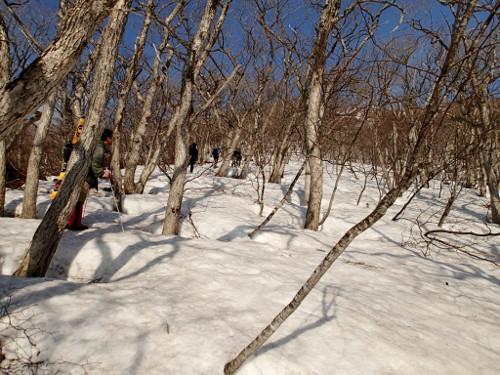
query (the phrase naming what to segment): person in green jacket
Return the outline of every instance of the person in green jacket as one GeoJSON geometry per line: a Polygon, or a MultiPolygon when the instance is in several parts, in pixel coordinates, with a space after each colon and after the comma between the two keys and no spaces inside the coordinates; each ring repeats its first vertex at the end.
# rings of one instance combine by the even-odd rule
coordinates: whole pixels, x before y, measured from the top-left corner
{"type": "Polygon", "coordinates": [[[111,129],[105,129],[102,134],[100,140],[95,149],[91,165],[74,210],[66,226],[67,229],[74,230],[84,230],[88,228],[88,226],[82,224],[83,207],[89,190],[92,188],[98,189],[98,178],[111,179],[111,172],[107,169],[104,168],[104,160],[105,154],[110,152],[109,148],[113,141],[113,134],[111,129]]]}

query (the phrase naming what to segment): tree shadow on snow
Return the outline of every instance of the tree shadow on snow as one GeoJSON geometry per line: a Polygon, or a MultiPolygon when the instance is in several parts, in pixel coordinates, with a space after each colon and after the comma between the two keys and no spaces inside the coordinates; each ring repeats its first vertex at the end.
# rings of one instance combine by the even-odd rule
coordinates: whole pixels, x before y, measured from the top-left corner
{"type": "MultiPolygon", "coordinates": [[[[296,339],[305,332],[319,328],[337,317],[336,308],[337,306],[335,302],[340,293],[340,288],[338,287],[327,286],[323,288],[322,295],[322,316],[315,321],[311,322],[308,324],[299,328],[283,337],[275,341],[270,342],[264,345],[257,351],[256,356],[264,353],[286,344],[296,339]]],[[[293,320],[293,314],[291,318],[293,320]]]]}

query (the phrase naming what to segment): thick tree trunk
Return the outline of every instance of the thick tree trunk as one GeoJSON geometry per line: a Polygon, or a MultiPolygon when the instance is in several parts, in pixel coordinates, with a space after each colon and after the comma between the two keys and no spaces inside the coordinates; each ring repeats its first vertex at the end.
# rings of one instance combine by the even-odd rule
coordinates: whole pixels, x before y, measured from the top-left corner
{"type": "Polygon", "coordinates": [[[232,159],[232,154],[237,148],[240,142],[242,130],[241,129],[242,123],[241,125],[239,121],[236,125],[236,129],[233,131],[233,135],[229,142],[229,145],[224,151],[223,159],[220,167],[216,175],[218,177],[224,177],[227,175],[232,159]]]}
{"type": "Polygon", "coordinates": [[[107,15],[110,7],[114,5],[118,0],[75,0],[74,4],[67,12],[65,17],[58,26],[58,31],[55,38],[36,60],[15,79],[0,90],[0,139],[3,139],[13,132],[18,125],[18,121],[25,118],[42,106],[52,92],[60,85],[82,53],[92,35],[107,15]]]}
{"type": "Polygon", "coordinates": [[[129,6],[132,0],[117,0],[116,6],[111,12],[108,23],[101,37],[102,43],[93,83],[92,92],[89,105],[89,111],[82,134],[76,148],[73,152],[65,178],[60,190],[36,231],[32,240],[31,245],[24,256],[22,263],[15,273],[16,276],[39,277],[44,276],[55,253],[66,224],[75,204],[88,170],[92,153],[105,126],[105,122],[101,120],[105,110],[108,99],[108,94],[113,78],[114,66],[127,18],[129,6]]]}
{"type": "Polygon", "coordinates": [[[43,148],[51,123],[57,98],[57,89],[49,98],[43,109],[39,124],[35,134],[28,164],[22,211],[21,218],[32,219],[36,218],[36,208],[38,191],[40,162],[42,157],[43,148]]]}

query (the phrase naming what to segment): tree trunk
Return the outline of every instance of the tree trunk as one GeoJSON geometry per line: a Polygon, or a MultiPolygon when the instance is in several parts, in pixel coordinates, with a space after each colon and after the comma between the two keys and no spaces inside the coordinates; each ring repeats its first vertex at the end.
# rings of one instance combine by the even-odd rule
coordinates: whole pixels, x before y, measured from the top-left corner
{"type": "Polygon", "coordinates": [[[144,50],[151,22],[152,15],[155,5],[153,0],[148,0],[146,15],[142,26],[142,30],[134,49],[134,54],[131,60],[127,65],[125,77],[124,81],[121,86],[117,108],[114,120],[114,140],[112,146],[112,155],[110,167],[113,175],[113,186],[115,198],[115,202],[117,211],[122,212],[122,195],[124,191],[122,183],[122,177],[120,165],[121,128],[127,100],[133,84],[134,78],[137,72],[138,66],[144,50]]]}
{"type": "Polygon", "coordinates": [[[252,240],[258,232],[269,222],[276,213],[283,205],[291,194],[295,185],[302,173],[305,168],[307,161],[304,161],[304,162],[299,170],[296,175],[294,179],[290,185],[286,193],[280,202],[259,226],[251,232],[248,236],[252,240]]]}
{"type": "Polygon", "coordinates": [[[18,121],[25,118],[42,106],[52,92],[60,85],[82,53],[92,35],[107,15],[110,7],[114,5],[118,0],[75,0],[74,4],[67,12],[65,18],[61,20],[56,37],[35,61],[16,78],[0,90],[0,140],[5,138],[15,130],[18,125],[18,121]]]}
{"type": "MultiPolygon", "coordinates": [[[[454,203],[458,197],[462,189],[462,185],[458,186],[460,182],[456,180],[449,182],[452,184],[450,188],[450,196],[440,218],[438,223],[438,227],[442,227],[443,224],[449,214],[454,203]]],[[[426,184],[422,182],[422,186],[425,186],[426,184]]],[[[459,176],[454,176],[457,177],[459,176]]]]}
{"type": "MultiPolygon", "coordinates": [[[[162,82],[166,77],[163,72],[164,65],[167,64],[171,57],[167,58],[167,63],[162,62],[162,55],[167,48],[171,32],[170,25],[184,5],[184,1],[180,1],[172,12],[164,21],[164,32],[162,42],[156,51],[157,55],[154,60],[151,81],[146,97],[143,103],[141,118],[137,127],[134,132],[130,151],[126,155],[126,165],[124,181],[125,194],[135,193],[139,193],[138,188],[135,184],[135,174],[140,158],[144,143],[144,137],[147,129],[150,124],[150,119],[152,115],[152,108],[158,89],[162,82]]],[[[142,191],[143,187],[141,183],[139,190],[142,191]]]]}
{"type": "Polygon", "coordinates": [[[238,146],[240,142],[242,130],[241,129],[242,124],[238,121],[236,125],[236,129],[234,130],[233,135],[229,143],[229,145],[224,151],[223,160],[219,169],[216,175],[218,177],[225,177],[227,174],[231,163],[233,151],[234,152],[238,146]]]}
{"type": "Polygon", "coordinates": [[[6,169],[7,162],[6,151],[6,142],[4,139],[0,141],[0,217],[4,216],[5,212],[5,208],[6,180],[7,176],[6,169]]]}
{"type": "Polygon", "coordinates": [[[269,178],[269,183],[274,183],[281,184],[282,177],[284,172],[285,166],[288,160],[288,155],[290,151],[291,145],[291,132],[292,126],[295,121],[296,114],[294,114],[293,119],[287,122],[286,126],[281,130],[281,135],[277,141],[278,145],[274,154],[273,162],[272,171],[269,178]]]}
{"type": "Polygon", "coordinates": [[[38,191],[40,162],[42,157],[43,148],[51,123],[57,98],[57,89],[49,98],[43,109],[39,124],[37,128],[28,164],[22,211],[21,218],[32,219],[36,218],[36,208],[38,191]]]}
{"type": "Polygon", "coordinates": [[[91,156],[99,138],[105,126],[105,122],[101,120],[105,110],[108,99],[108,93],[113,79],[114,65],[128,15],[128,9],[132,0],[117,0],[115,8],[111,11],[108,23],[101,37],[102,43],[93,83],[92,91],[89,104],[89,111],[83,131],[76,148],[73,152],[70,160],[68,170],[60,190],[35,233],[30,246],[25,255],[20,266],[15,272],[15,276],[43,277],[46,272],[55,253],[66,224],[76,202],[91,161],[91,156]]]}
{"type": "Polygon", "coordinates": [[[322,101],[323,77],[326,57],[325,54],[330,34],[338,20],[338,16],[341,0],[326,1],[321,13],[313,48],[310,59],[309,67],[310,71],[310,88],[307,99],[306,128],[306,147],[307,157],[309,161],[310,181],[310,189],[307,203],[308,205],[304,228],[314,230],[318,230],[321,210],[321,204],[323,192],[323,165],[321,157],[321,151],[319,145],[318,128],[320,124],[322,115],[322,101]]]}
{"type": "MultiPolygon", "coordinates": [[[[187,131],[187,126],[178,126],[175,144],[175,167],[167,203],[167,208],[163,227],[162,234],[167,235],[178,235],[180,230],[179,225],[180,221],[183,195],[189,157],[187,150],[189,146],[189,143],[187,131]]],[[[184,116],[188,116],[189,107],[184,115],[184,116]]]]}
{"type": "MultiPolygon", "coordinates": [[[[10,78],[11,74],[11,61],[9,51],[9,39],[4,20],[0,12],[0,90],[6,85],[10,78]]],[[[5,139],[0,139],[0,217],[4,216],[5,205],[6,183],[7,176],[6,173],[7,160],[6,149],[6,143],[5,139]]]]}
{"type": "Polygon", "coordinates": [[[495,167],[499,165],[500,160],[498,153],[497,137],[498,129],[495,125],[491,115],[492,114],[488,103],[494,99],[489,97],[487,84],[479,85],[473,77],[473,81],[474,87],[477,92],[479,100],[478,107],[480,115],[482,126],[474,130],[479,133],[480,145],[480,158],[482,170],[484,174],[490,197],[490,203],[492,219],[492,223],[500,225],[500,205],[499,186],[500,182],[498,178],[495,174],[495,167]]]}
{"type": "Polygon", "coordinates": [[[312,230],[318,230],[321,210],[321,203],[323,195],[323,166],[320,148],[318,142],[318,127],[321,120],[319,114],[321,103],[322,78],[313,73],[313,81],[308,100],[308,107],[306,121],[306,147],[309,167],[310,179],[310,185],[309,196],[307,202],[307,210],[304,228],[312,230]]]}
{"type": "MultiPolygon", "coordinates": [[[[369,228],[385,215],[388,209],[405,190],[406,185],[401,185],[399,188],[391,190],[387,194],[373,211],[363,220],[358,223],[345,233],[338,243],[333,247],[320,264],[316,267],[312,274],[296,294],[292,300],[250,344],[246,347],[232,360],[225,365],[224,370],[224,374],[228,375],[234,373],[244,362],[249,357],[257,351],[272,335],[279,327],[300,305],[305,298],[313,289],[322,277],[335,261],[344,251],[355,238],[369,228]]],[[[412,179],[409,175],[407,180],[412,179]]]]}
{"type": "Polygon", "coordinates": [[[219,4],[219,0],[208,0],[196,32],[191,43],[183,72],[180,104],[173,117],[175,120],[175,126],[177,133],[175,153],[175,168],[169,195],[162,234],[168,234],[177,235],[179,232],[179,225],[186,173],[187,169],[188,143],[188,138],[191,125],[189,118],[192,106],[193,91],[195,87],[195,83],[201,69],[219,32],[227,12],[229,1],[223,4],[221,13],[212,32],[210,30],[212,24],[219,4]]]}

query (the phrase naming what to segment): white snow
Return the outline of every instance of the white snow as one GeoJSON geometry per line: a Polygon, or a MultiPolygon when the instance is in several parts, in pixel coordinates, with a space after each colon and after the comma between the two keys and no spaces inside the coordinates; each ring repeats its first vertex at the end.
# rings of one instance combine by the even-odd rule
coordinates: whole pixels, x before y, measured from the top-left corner
{"type": "MultiPolygon", "coordinates": [[[[0,217],[0,279],[2,315],[0,333],[5,365],[22,367],[22,362],[37,362],[45,373],[74,374],[222,374],[224,365],[246,346],[292,298],[320,261],[347,229],[368,214],[378,201],[379,191],[370,180],[359,205],[355,205],[364,182],[347,173],[341,179],[330,216],[318,232],[302,230],[306,207],[300,206],[301,178],[292,197],[253,241],[246,236],[265,219],[260,216],[254,175],[247,179],[217,178],[208,166],[197,166],[194,174],[188,174],[180,236],[161,236],[169,185],[167,177],[157,170],[148,183],[144,195],[124,196],[124,214],[112,211],[113,199],[102,180],[100,192],[90,194],[85,209],[86,232],[65,231],[46,278],[18,278],[10,276],[17,266],[50,202],[51,181],[41,182],[38,206],[39,220],[0,217]]],[[[302,305],[240,370],[237,374],[416,374],[500,374],[500,279],[498,266],[457,252],[433,247],[426,257],[413,221],[417,217],[434,229],[447,199],[446,186],[440,198],[437,181],[412,202],[400,221],[391,221],[412,192],[406,193],[380,222],[357,238],[333,265],[302,305]]],[[[446,222],[445,229],[487,232],[484,222],[488,200],[465,188],[446,222]]],[[[476,238],[461,236],[460,241],[467,241],[467,250],[500,257],[500,236],[476,238]]],[[[265,215],[279,202],[298,169],[297,163],[285,175],[284,185],[265,184],[265,215]]],[[[7,212],[20,214],[23,191],[7,190],[7,212]]],[[[323,208],[327,207],[335,176],[325,173],[323,208]]],[[[500,228],[490,224],[491,231],[499,233],[500,228]]]]}

